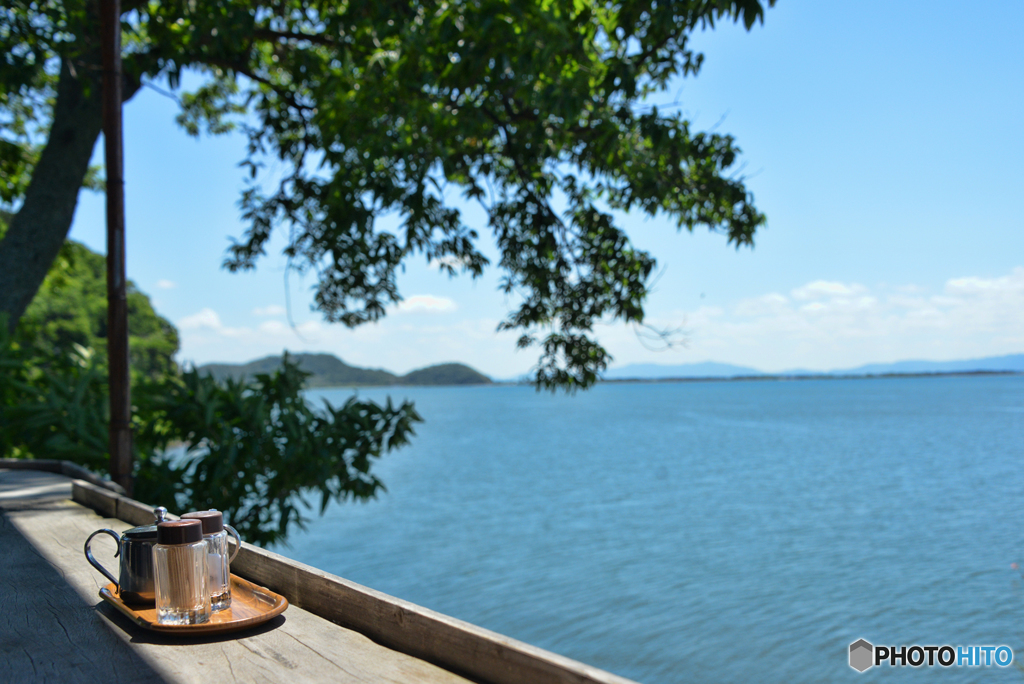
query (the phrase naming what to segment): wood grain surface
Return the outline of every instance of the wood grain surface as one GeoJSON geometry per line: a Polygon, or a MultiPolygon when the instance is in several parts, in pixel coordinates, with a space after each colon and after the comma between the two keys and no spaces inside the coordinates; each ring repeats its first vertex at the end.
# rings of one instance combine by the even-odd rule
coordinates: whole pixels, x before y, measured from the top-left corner
{"type": "MultiPolygon", "coordinates": [[[[119,532],[136,524],[101,516],[90,509],[67,500],[19,500],[8,492],[0,519],[0,682],[112,683],[117,682],[259,682],[297,684],[304,682],[457,684],[469,681],[430,663],[375,643],[363,634],[339,626],[295,606],[263,626],[245,632],[200,638],[179,637],[143,630],[100,599],[97,591],[108,582],[84,559],[83,546],[86,537],[96,529],[109,528],[119,532]]],[[[92,550],[100,561],[116,568],[114,540],[104,537],[95,539],[92,550]]],[[[0,486],[11,471],[0,470],[0,486]]]]}

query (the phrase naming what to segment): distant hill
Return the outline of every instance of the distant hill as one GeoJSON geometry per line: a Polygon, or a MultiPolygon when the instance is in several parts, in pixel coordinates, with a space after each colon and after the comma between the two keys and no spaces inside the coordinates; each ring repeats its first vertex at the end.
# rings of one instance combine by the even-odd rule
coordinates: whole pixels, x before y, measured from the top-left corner
{"type": "MultiPolygon", "coordinates": [[[[383,369],[370,369],[351,366],[329,353],[302,353],[291,355],[302,369],[312,374],[307,380],[306,387],[313,388],[326,387],[410,385],[467,385],[491,383],[491,379],[466,365],[455,363],[441,364],[413,371],[402,377],[383,369]]],[[[223,380],[229,377],[239,379],[261,373],[269,373],[279,368],[282,361],[282,356],[270,356],[241,364],[216,363],[199,366],[198,371],[210,373],[215,379],[223,380]]]]}
{"type": "Polygon", "coordinates": [[[492,382],[490,378],[465,365],[456,363],[449,363],[432,366],[411,372],[399,378],[397,384],[408,385],[469,385],[488,384],[492,382]]]}

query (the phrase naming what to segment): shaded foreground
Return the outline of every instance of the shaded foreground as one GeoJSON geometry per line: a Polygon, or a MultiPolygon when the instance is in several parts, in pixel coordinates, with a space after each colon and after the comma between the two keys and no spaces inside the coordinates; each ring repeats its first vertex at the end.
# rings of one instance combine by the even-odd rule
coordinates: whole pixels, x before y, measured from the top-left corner
{"type": "MultiPolygon", "coordinates": [[[[152,509],[102,487],[50,473],[0,469],[0,535],[9,565],[0,592],[10,642],[0,666],[1,681],[37,681],[41,679],[184,682],[242,680],[422,683],[429,684],[469,684],[460,672],[479,682],[630,684],[627,680],[385,595],[246,544],[231,567],[236,574],[285,595],[291,604],[285,614],[258,628],[232,635],[192,639],[144,631],[96,598],[99,587],[107,582],[82,558],[81,543],[92,531],[105,527],[117,530],[152,521],[152,509]]],[[[105,557],[98,543],[94,549],[102,561],[112,562],[113,541],[105,557]]]]}

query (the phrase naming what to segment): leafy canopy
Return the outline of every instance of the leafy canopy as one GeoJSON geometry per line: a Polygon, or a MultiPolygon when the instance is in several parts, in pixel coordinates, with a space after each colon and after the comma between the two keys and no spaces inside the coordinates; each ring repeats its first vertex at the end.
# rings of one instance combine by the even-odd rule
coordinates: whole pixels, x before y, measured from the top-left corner
{"type": "MultiPolygon", "coordinates": [[[[742,181],[730,173],[739,152],[731,136],[694,131],[682,116],[644,104],[674,76],[696,74],[704,58],[689,47],[689,34],[724,20],[742,21],[748,29],[764,15],[760,0],[577,0],[317,1],[283,0],[256,2],[232,0],[150,2],[125,0],[123,18],[125,66],[132,79],[166,77],[175,89],[186,69],[204,75],[202,86],[181,96],[180,123],[193,135],[241,128],[250,143],[244,165],[251,181],[240,202],[248,227],[229,252],[228,269],[254,269],[274,229],[287,229],[287,254],[295,268],[316,271],[315,303],[328,320],[354,326],[381,318],[387,305],[400,299],[395,276],[405,258],[422,254],[452,274],[480,275],[488,261],[480,249],[479,227],[467,226],[454,199],[460,195],[483,205],[500,252],[503,288],[517,303],[500,328],[520,331],[519,346],[541,349],[535,377],[539,387],[584,387],[592,383],[611,357],[592,337],[593,323],[606,318],[641,324],[654,257],[634,247],[612,213],[630,210],[670,216],[681,230],[704,226],[724,234],[731,245],[749,245],[763,221],[742,181]],[[398,217],[398,230],[381,229],[380,217],[398,217]]],[[[29,3],[19,0],[0,13],[0,80],[6,93],[0,107],[13,123],[6,138],[27,141],[17,130],[44,109],[57,57],[82,67],[91,63],[90,16],[81,0],[29,3]]]]}

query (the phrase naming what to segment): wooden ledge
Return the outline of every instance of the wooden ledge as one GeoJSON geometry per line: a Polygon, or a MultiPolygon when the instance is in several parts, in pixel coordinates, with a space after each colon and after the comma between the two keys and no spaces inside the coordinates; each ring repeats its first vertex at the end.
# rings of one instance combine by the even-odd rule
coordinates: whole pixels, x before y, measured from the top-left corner
{"type": "Polygon", "coordinates": [[[69,461],[63,460],[39,459],[22,459],[0,458],[0,469],[21,470],[33,470],[56,473],[72,478],[88,482],[98,487],[107,489],[115,493],[123,495],[125,491],[121,485],[102,478],[85,468],[69,461]]]}
{"type": "MultiPolygon", "coordinates": [[[[438,665],[450,671],[486,684],[635,684],[630,680],[393,597],[244,542],[232,566],[232,572],[285,596],[291,604],[366,636],[389,648],[438,665]]],[[[82,480],[74,480],[72,488],[72,499],[105,515],[136,525],[153,523],[152,508],[110,490],[82,480]]]]}
{"type": "MultiPolygon", "coordinates": [[[[256,682],[374,684],[475,684],[470,680],[444,668],[387,647],[354,630],[348,629],[294,605],[267,624],[240,633],[189,636],[149,632],[97,597],[106,580],[83,559],[83,542],[98,529],[122,530],[130,526],[119,519],[107,517],[71,500],[73,481],[58,473],[0,470],[0,546],[4,548],[0,603],[0,632],[4,657],[0,658],[0,682],[138,682],[176,684],[199,684],[203,682],[256,682]]],[[[118,567],[114,540],[97,538],[92,548],[111,571],[118,567]]]]}

